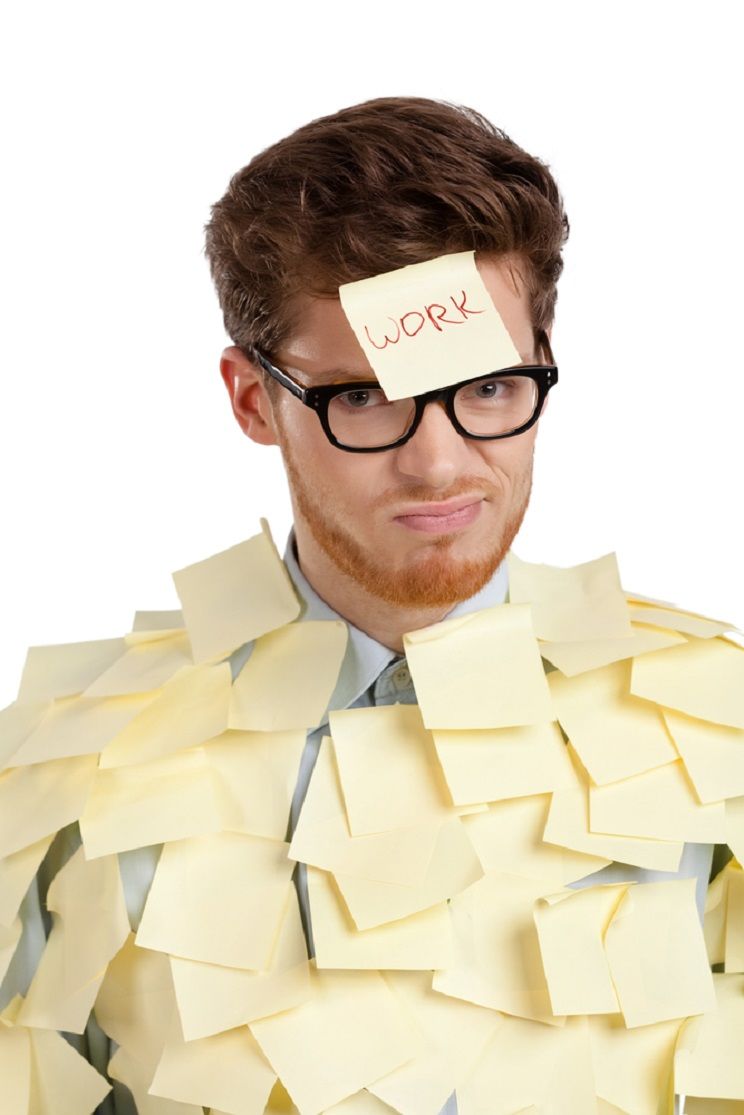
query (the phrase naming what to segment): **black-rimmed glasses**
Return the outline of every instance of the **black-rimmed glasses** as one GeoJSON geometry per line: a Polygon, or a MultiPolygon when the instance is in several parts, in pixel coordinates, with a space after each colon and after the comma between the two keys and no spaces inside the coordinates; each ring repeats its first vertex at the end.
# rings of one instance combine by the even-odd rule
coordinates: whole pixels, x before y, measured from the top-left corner
{"type": "Polygon", "coordinates": [[[413,436],[429,403],[441,401],[454,427],[461,436],[477,440],[492,440],[515,436],[528,430],[538,419],[548,392],[558,380],[558,369],[554,362],[547,334],[541,330],[537,340],[552,362],[546,364],[518,365],[461,381],[453,385],[407,398],[389,401],[377,381],[354,381],[318,387],[305,387],[254,348],[257,361],[267,373],[306,406],[316,411],[327,438],[335,446],[348,452],[377,452],[400,446],[413,436]]]}

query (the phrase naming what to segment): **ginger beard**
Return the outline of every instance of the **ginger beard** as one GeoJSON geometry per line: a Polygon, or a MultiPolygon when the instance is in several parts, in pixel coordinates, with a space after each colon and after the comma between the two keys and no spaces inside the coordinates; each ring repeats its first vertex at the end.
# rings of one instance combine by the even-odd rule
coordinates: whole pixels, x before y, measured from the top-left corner
{"type": "MultiPolygon", "coordinates": [[[[451,552],[458,539],[456,533],[435,537],[403,568],[393,568],[381,553],[366,548],[329,510],[333,505],[332,492],[326,496],[308,483],[284,432],[281,419],[275,410],[275,417],[279,442],[293,502],[305,521],[316,543],[339,570],[366,592],[389,604],[405,608],[447,607],[469,598],[485,586],[505,557],[522,523],[529,501],[532,482],[533,454],[529,459],[526,469],[514,480],[513,506],[487,553],[480,557],[471,559],[455,559],[451,552]]],[[[406,498],[421,502],[448,499],[478,490],[497,501],[504,499],[504,492],[494,485],[484,486],[483,478],[464,478],[444,493],[438,492],[434,497],[429,489],[405,489],[406,498]]],[[[374,507],[393,503],[397,498],[388,496],[374,507]]]]}

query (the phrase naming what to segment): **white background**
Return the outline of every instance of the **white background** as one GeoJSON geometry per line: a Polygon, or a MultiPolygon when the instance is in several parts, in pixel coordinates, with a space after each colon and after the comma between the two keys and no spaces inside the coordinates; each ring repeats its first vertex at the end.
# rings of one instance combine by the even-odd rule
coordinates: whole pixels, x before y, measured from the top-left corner
{"type": "Polygon", "coordinates": [[[4,536],[0,582],[0,705],[13,700],[28,645],[116,636],[129,630],[134,609],[178,607],[170,573],[256,533],[259,515],[267,515],[282,548],[290,515],[278,453],[249,443],[232,418],[217,362],[226,339],[202,249],[202,228],[231,174],[262,148],[312,118],[381,95],[424,95],[474,106],[553,169],[571,221],[553,339],[561,379],[539,434],[532,504],[514,550],[528,560],[571,565],[616,550],[624,585],[742,625],[744,617],[741,571],[742,259],[741,62],[736,3],[375,3],[369,7],[315,3],[71,3],[19,4],[2,29],[2,305],[0,442],[4,536]]]}

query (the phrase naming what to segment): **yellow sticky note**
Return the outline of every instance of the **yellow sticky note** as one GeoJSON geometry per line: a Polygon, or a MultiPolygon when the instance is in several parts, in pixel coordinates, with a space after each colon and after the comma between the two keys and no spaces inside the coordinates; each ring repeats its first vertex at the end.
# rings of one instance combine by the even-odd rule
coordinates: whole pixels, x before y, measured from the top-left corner
{"type": "Polygon", "coordinates": [[[142,1062],[131,1054],[127,1049],[119,1047],[107,1065],[107,1073],[109,1077],[124,1084],[129,1090],[136,1105],[137,1115],[203,1115],[205,1108],[201,1105],[167,1100],[147,1094],[154,1073],[144,1066],[142,1062]]]}
{"type": "Polygon", "coordinates": [[[722,621],[713,620],[694,613],[685,612],[677,609],[661,607],[652,603],[628,597],[631,618],[640,622],[670,629],[689,635],[701,638],[710,638],[733,629],[733,624],[722,621]]]}
{"type": "Polygon", "coordinates": [[[59,871],[50,885],[47,897],[47,908],[55,914],[54,924],[19,1016],[19,1022],[24,1025],[82,1033],[85,1027],[108,963],[124,944],[130,931],[117,859],[113,856],[87,862],[81,847],[59,871]]]}
{"type": "Polygon", "coordinates": [[[350,830],[353,836],[377,833],[438,817],[443,820],[453,815],[454,811],[437,760],[431,734],[425,729],[418,706],[399,704],[331,712],[330,725],[336,759],[350,830]]]}
{"type": "Polygon", "coordinates": [[[0,925],[0,984],[4,978],[9,967],[21,936],[23,926],[20,918],[16,918],[9,926],[4,926],[0,925]]]}
{"type": "Polygon", "coordinates": [[[631,626],[633,634],[629,637],[573,642],[540,642],[540,654],[566,676],[572,677],[590,670],[598,669],[611,663],[625,660],[668,647],[686,643],[685,636],[672,631],[632,621],[631,626]]]}
{"type": "Polygon", "coordinates": [[[424,822],[366,836],[353,837],[350,832],[330,738],[323,738],[290,847],[290,858],[336,873],[408,886],[422,882],[431,859],[441,824],[440,816],[429,817],[424,822]]]}
{"type": "Polygon", "coordinates": [[[572,767],[574,776],[572,785],[562,786],[553,793],[544,834],[544,841],[581,852],[653,870],[674,871],[678,868],[684,841],[661,840],[624,835],[606,835],[589,828],[589,779],[576,759],[572,767]]]}
{"type": "Polygon", "coordinates": [[[462,822],[456,817],[441,825],[425,876],[420,883],[408,886],[337,873],[335,877],[351,916],[358,929],[367,929],[417,913],[453,897],[482,875],[482,868],[462,822]]]}
{"type": "Polygon", "coordinates": [[[146,902],[136,938],[137,945],[190,959],[256,970],[266,968],[278,932],[286,901],[293,864],[287,857],[287,844],[238,833],[224,832],[170,843],[164,846],[146,902]]]}
{"type": "Polygon", "coordinates": [[[726,842],[732,850],[738,861],[744,865],[744,795],[727,799],[725,805],[726,815],[726,842]]]}
{"type": "Polygon", "coordinates": [[[276,550],[267,523],[261,520],[262,533],[172,574],[181,605],[195,663],[204,663],[220,655],[227,655],[243,644],[294,620],[300,612],[300,604],[287,571],[276,550]]]}
{"type": "Polygon", "coordinates": [[[728,877],[728,886],[725,937],[725,972],[744,972],[744,871],[737,863],[732,865],[728,877]]]}
{"type": "Polygon", "coordinates": [[[231,674],[229,662],[214,665],[182,667],[162,688],[157,695],[108,745],[101,754],[100,767],[105,768],[133,765],[150,761],[204,742],[223,732],[227,727],[231,685],[231,674]]]}
{"type": "Polygon", "coordinates": [[[522,359],[476,266],[474,250],[449,254],[339,286],[339,298],[345,314],[388,399],[396,400],[518,364],[522,359]]]}
{"type": "Polygon", "coordinates": [[[679,756],[670,737],[660,708],[630,694],[631,662],[619,662],[571,678],[563,677],[556,670],[547,676],[559,721],[593,781],[600,784],[617,781],[676,760],[679,756]]]}
{"type": "Polygon", "coordinates": [[[83,691],[85,697],[110,697],[159,689],[183,666],[192,664],[191,649],[187,634],[181,630],[158,639],[137,639],[131,644],[129,635],[125,637],[129,649],[83,691]]]}
{"type": "Polygon", "coordinates": [[[729,727],[693,718],[666,708],[662,711],[669,732],[684,763],[686,771],[701,802],[714,802],[722,799],[744,795],[744,729],[729,727]]]}
{"type": "Polygon", "coordinates": [[[51,706],[51,702],[45,701],[26,703],[13,702],[0,711],[0,771],[4,768],[38,724],[51,706]]]}
{"type": "Polygon", "coordinates": [[[222,828],[222,812],[217,779],[203,749],[195,748],[142,765],[98,770],[80,821],[80,829],[87,859],[218,831],[222,828]]]}
{"type": "Polygon", "coordinates": [[[262,1017],[292,1008],[309,999],[312,993],[306,947],[296,892],[290,888],[276,943],[265,971],[251,971],[171,957],[170,964],[183,1037],[188,1041],[231,1029],[262,1017]]]}
{"type": "Polygon", "coordinates": [[[638,775],[602,786],[591,786],[589,792],[591,832],[664,840],[706,843],[723,843],[726,839],[725,808],[723,802],[700,804],[690,785],[681,759],[638,775]]]}
{"type": "Polygon", "coordinates": [[[392,1110],[416,1113],[439,1112],[451,1094],[467,1076],[500,1022],[500,1017],[496,1012],[438,994],[431,987],[431,976],[423,972],[385,972],[386,982],[414,1020],[421,1038],[420,1048],[412,1060],[370,1085],[371,1092],[389,1104],[392,1110]]]}
{"type": "Polygon", "coordinates": [[[692,638],[684,645],[642,656],[634,660],[631,685],[632,693],[691,716],[736,728],[744,728],[744,649],[720,637],[706,639],[692,638]]]}
{"type": "Polygon", "coordinates": [[[632,1112],[638,1115],[657,1115],[660,1101],[670,1088],[675,1044],[682,1022],[672,1021],[628,1029],[621,1015],[593,1016],[589,1028],[597,1095],[622,1112],[632,1112]]]}
{"type": "Polygon", "coordinates": [[[249,1024],[251,1031],[294,1102],[304,1115],[317,1115],[408,1061],[416,1052],[415,1027],[404,1015],[397,1000],[379,972],[313,970],[313,997],[301,1006],[249,1024]]]}
{"type": "Polygon", "coordinates": [[[9,926],[15,918],[21,903],[46,853],[53,837],[49,834],[33,844],[0,859],[0,926],[9,926]]]}
{"type": "Polygon", "coordinates": [[[701,1013],[715,1007],[714,989],[695,900],[695,878],[629,885],[605,933],[605,951],[622,1014],[628,1027],[642,1026],[701,1013]]]}
{"type": "Polygon", "coordinates": [[[227,1032],[188,1042],[172,1037],[166,1044],[149,1089],[150,1094],[182,1102],[194,1102],[228,1111],[233,1115],[262,1115],[277,1077],[247,1027],[240,1027],[227,1032]]]}
{"type": "Polygon", "coordinates": [[[708,1014],[687,1020],[680,1034],[675,1057],[675,1088],[681,1093],[697,1097],[744,1100],[744,1060],[741,1055],[744,1026],[744,974],[715,974],[713,978],[715,989],[716,1001],[708,1014]]]}
{"type": "Polygon", "coordinates": [[[45,701],[81,693],[105,670],[127,650],[123,638],[110,639],[32,647],[28,649],[17,698],[22,703],[45,701]]]}
{"type": "Polygon", "coordinates": [[[458,947],[458,956],[454,965],[435,974],[432,987],[441,993],[523,1017],[550,1022],[553,1017],[533,915],[534,903],[550,891],[551,884],[506,874],[488,874],[451,900],[450,904],[458,947]]]}
{"type": "Polygon", "coordinates": [[[153,702],[155,694],[106,698],[69,697],[54,701],[38,725],[29,735],[9,761],[12,766],[22,766],[80,755],[97,754],[145,709],[153,702]]]}
{"type": "Polygon", "coordinates": [[[110,1084],[59,1034],[51,1030],[31,1028],[28,1032],[31,1046],[32,1077],[30,1115],[77,1115],[81,1112],[93,1112],[112,1088],[110,1084]]]}
{"type": "Polygon", "coordinates": [[[309,867],[307,875],[316,964],[319,969],[385,969],[432,970],[450,965],[454,958],[454,940],[447,902],[443,902],[408,917],[361,931],[356,928],[332,876],[316,868],[309,867]]]}
{"type": "Polygon", "coordinates": [[[538,646],[531,624],[530,605],[504,604],[452,619],[404,635],[404,645],[425,725],[434,729],[498,728],[541,723],[555,718],[538,646]]]}
{"type": "Polygon", "coordinates": [[[432,733],[437,754],[453,801],[457,804],[500,801],[504,799],[544,793],[566,782],[566,765],[569,761],[561,732],[555,721],[540,724],[488,730],[454,731],[436,730],[432,733]]]}
{"type": "Polygon", "coordinates": [[[306,740],[306,731],[266,732],[246,732],[228,730],[206,743],[203,749],[219,783],[223,828],[281,840],[285,839],[291,802],[296,784],[301,756],[306,740]]]}
{"type": "Polygon", "coordinates": [[[551,800],[549,793],[517,798],[491,804],[486,812],[470,817],[463,823],[485,871],[516,874],[531,878],[552,881],[556,887],[575,881],[603,868],[611,861],[607,858],[583,853],[544,842],[543,836],[551,800]]]}
{"type": "Polygon", "coordinates": [[[534,629],[539,639],[557,642],[624,638],[632,635],[628,606],[621,586],[616,556],[613,552],[585,563],[565,568],[525,562],[511,552],[507,556],[509,575],[509,599],[511,603],[531,603],[534,629]]]}
{"type": "Polygon", "coordinates": [[[131,631],[125,638],[128,645],[133,645],[141,639],[145,641],[162,637],[169,637],[179,630],[184,630],[183,614],[179,608],[172,610],[139,610],[135,612],[131,631]]]}
{"type": "Polygon", "coordinates": [[[0,775],[0,857],[4,857],[29,846],[78,819],[84,807],[96,770],[96,757],[91,755],[52,761],[37,765],[9,770],[0,775]]]}
{"type": "Polygon", "coordinates": [[[307,621],[287,625],[258,638],[247,661],[233,683],[228,727],[256,731],[272,731],[313,728],[320,724],[335,686],[347,644],[348,628],[343,621],[307,621]]]}
{"type": "Polygon", "coordinates": [[[3,1115],[28,1115],[31,1084],[31,1050],[29,1033],[25,1028],[12,1025],[0,1016],[0,1081],[2,1081],[3,1115]]]}
{"type": "Polygon", "coordinates": [[[557,1015],[592,1015],[618,1012],[619,1008],[616,994],[613,987],[603,945],[604,934],[627,888],[624,884],[590,887],[568,893],[553,894],[537,900],[534,915],[553,1013],[557,1015]]]}

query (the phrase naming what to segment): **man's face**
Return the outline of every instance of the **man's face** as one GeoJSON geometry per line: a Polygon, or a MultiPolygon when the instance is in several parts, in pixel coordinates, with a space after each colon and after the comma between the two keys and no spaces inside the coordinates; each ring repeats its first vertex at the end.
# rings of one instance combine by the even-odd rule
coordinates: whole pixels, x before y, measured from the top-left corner
{"type": "MultiPolygon", "coordinates": [[[[414,437],[398,448],[367,454],[348,453],[329,444],[315,413],[280,388],[274,394],[271,411],[289,482],[301,561],[306,537],[339,569],[372,595],[402,607],[445,607],[472,596],[487,582],[503,559],[521,525],[529,501],[537,425],[515,437],[491,441],[476,441],[458,435],[441,404],[428,404],[414,437]]],[[[273,355],[277,363],[305,385],[376,379],[338,300],[308,298],[303,306],[298,329],[273,355]]],[[[478,260],[478,269],[524,362],[536,362],[526,292],[502,259],[478,260]]]]}

